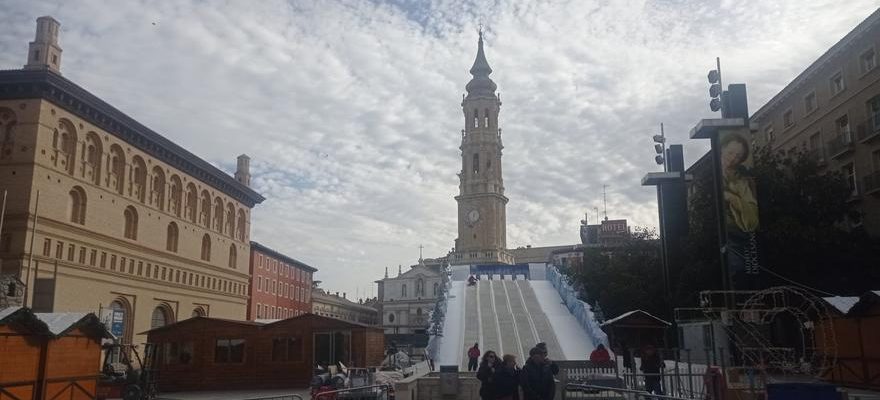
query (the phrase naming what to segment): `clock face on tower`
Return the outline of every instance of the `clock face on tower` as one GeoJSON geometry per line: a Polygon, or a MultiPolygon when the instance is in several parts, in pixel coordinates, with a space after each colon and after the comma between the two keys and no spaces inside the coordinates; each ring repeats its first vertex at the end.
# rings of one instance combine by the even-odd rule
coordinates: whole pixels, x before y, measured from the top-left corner
{"type": "Polygon", "coordinates": [[[473,209],[467,213],[467,220],[469,224],[473,225],[479,220],[480,216],[479,210],[473,209]]]}

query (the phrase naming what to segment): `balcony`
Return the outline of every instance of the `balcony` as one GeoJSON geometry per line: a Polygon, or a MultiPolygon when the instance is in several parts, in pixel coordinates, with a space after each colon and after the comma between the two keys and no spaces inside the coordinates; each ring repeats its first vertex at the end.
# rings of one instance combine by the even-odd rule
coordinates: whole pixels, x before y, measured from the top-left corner
{"type": "Polygon", "coordinates": [[[823,148],[819,147],[821,148],[816,148],[807,150],[805,154],[806,156],[815,161],[821,166],[826,165],[825,153],[823,148]]]}
{"type": "Polygon", "coordinates": [[[880,171],[876,171],[868,175],[863,178],[864,184],[863,186],[865,194],[873,194],[877,195],[880,194],[880,171]]]}
{"type": "Polygon", "coordinates": [[[869,118],[863,123],[857,126],[856,134],[857,140],[861,143],[865,143],[870,142],[880,137],[880,116],[875,116],[870,118],[869,118]]]}
{"type": "Polygon", "coordinates": [[[854,151],[854,145],[852,139],[852,134],[848,131],[844,131],[843,133],[839,134],[833,139],[827,143],[828,155],[833,159],[838,159],[854,151]]]}

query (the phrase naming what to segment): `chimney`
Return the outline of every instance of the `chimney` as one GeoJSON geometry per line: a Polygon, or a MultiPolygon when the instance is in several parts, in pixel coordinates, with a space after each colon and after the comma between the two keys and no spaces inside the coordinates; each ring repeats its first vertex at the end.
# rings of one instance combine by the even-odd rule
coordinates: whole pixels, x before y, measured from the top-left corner
{"type": "Polygon", "coordinates": [[[234,177],[236,180],[246,186],[250,187],[250,182],[251,176],[249,170],[249,165],[250,159],[247,155],[243,154],[237,157],[237,168],[234,177]]]}
{"type": "Polygon", "coordinates": [[[50,16],[43,16],[36,19],[37,25],[36,29],[35,40],[29,43],[27,62],[24,66],[24,69],[31,70],[42,70],[47,69],[60,74],[60,67],[62,50],[58,44],[58,37],[60,25],[59,22],[50,16]]]}
{"type": "Polygon", "coordinates": [[[346,292],[343,292],[343,297],[342,295],[343,299],[347,299],[346,294],[346,292]]]}

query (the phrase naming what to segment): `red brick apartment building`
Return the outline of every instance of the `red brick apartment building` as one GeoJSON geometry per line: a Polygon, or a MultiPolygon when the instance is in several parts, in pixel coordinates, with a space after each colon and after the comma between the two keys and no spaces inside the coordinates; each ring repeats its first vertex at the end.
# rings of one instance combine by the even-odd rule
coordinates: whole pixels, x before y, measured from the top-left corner
{"type": "Polygon", "coordinates": [[[299,316],[311,312],[312,306],[311,292],[312,280],[312,275],[317,269],[278,252],[256,242],[251,241],[249,294],[247,319],[252,321],[258,319],[282,319],[299,316]]]}

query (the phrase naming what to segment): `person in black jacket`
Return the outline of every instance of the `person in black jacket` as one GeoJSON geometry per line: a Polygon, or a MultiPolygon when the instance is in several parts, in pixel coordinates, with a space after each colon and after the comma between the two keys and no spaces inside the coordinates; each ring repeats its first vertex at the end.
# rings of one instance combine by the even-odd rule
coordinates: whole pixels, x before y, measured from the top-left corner
{"type": "Polygon", "coordinates": [[[503,363],[496,369],[494,381],[495,381],[495,399],[500,400],[519,400],[519,377],[520,371],[517,367],[516,362],[516,357],[509,354],[503,355],[503,363]]]}
{"type": "Polygon", "coordinates": [[[479,393],[482,400],[495,400],[494,385],[494,378],[497,366],[499,365],[499,361],[495,352],[491,350],[487,350],[484,354],[477,370],[476,378],[481,381],[481,385],[479,393]]]}
{"type": "Polygon", "coordinates": [[[530,357],[525,364],[520,374],[520,384],[523,390],[524,400],[553,400],[555,393],[555,387],[554,374],[551,370],[551,365],[547,363],[544,351],[537,346],[529,351],[530,357]]]}
{"type": "Polygon", "coordinates": [[[664,395],[664,392],[662,382],[662,374],[666,364],[653,345],[647,345],[644,350],[641,360],[641,370],[645,376],[645,391],[653,394],[664,395]]]}
{"type": "Polygon", "coordinates": [[[559,371],[558,365],[550,359],[548,350],[546,342],[540,342],[535,347],[539,349],[543,352],[544,361],[549,367],[553,375],[558,375],[559,371]]]}

